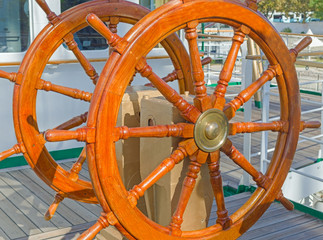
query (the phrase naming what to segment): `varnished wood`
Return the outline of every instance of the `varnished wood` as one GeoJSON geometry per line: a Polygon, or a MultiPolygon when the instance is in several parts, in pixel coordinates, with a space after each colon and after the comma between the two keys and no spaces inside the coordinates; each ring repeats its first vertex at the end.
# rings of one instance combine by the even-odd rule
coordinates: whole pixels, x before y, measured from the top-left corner
{"type": "Polygon", "coordinates": [[[224,111],[228,119],[232,119],[234,116],[236,112],[245,102],[249,101],[254,94],[267,82],[273,79],[277,74],[281,75],[281,70],[279,66],[274,66],[276,67],[270,67],[265,71],[261,77],[250,85],[244,90],[242,91],[232,100],[224,107],[224,111]]]}
{"type": "Polygon", "coordinates": [[[303,38],[297,45],[295,48],[290,50],[290,53],[293,60],[295,62],[298,55],[302,50],[309,46],[312,42],[312,38],[308,36],[308,37],[303,38]]]}
{"type": "Polygon", "coordinates": [[[185,36],[188,42],[191,61],[193,78],[194,82],[195,92],[195,96],[194,103],[197,108],[201,111],[204,111],[212,107],[211,106],[210,97],[209,99],[206,92],[206,88],[204,78],[204,72],[200,58],[199,53],[197,41],[197,32],[196,28],[198,24],[198,21],[194,21],[187,24],[187,26],[185,30],[186,31],[186,35],[185,36]]]}
{"type": "Polygon", "coordinates": [[[183,183],[180,196],[178,202],[177,207],[172,217],[171,222],[169,226],[171,230],[171,234],[175,236],[180,236],[182,232],[181,230],[181,226],[183,222],[183,218],[184,212],[185,211],[192,192],[195,186],[196,180],[200,171],[201,165],[197,160],[197,159],[192,158],[194,159],[190,162],[189,169],[188,173],[187,173],[183,183]]]}
{"type": "Polygon", "coordinates": [[[25,149],[23,144],[21,143],[19,143],[15,145],[11,148],[0,153],[0,161],[1,161],[15,154],[19,154],[20,153],[25,152],[25,149]]]}
{"type": "Polygon", "coordinates": [[[294,204],[292,202],[285,198],[281,190],[278,194],[278,197],[277,195],[276,200],[278,200],[286,209],[290,211],[294,210],[294,204]]]}
{"type": "Polygon", "coordinates": [[[95,85],[99,78],[98,74],[95,69],[91,64],[89,60],[85,57],[79,48],[78,45],[74,39],[74,37],[72,33],[70,33],[63,38],[67,46],[74,54],[85,71],[88,76],[89,76],[95,85]]]}
{"type": "Polygon", "coordinates": [[[128,199],[130,203],[133,207],[137,205],[137,200],[144,195],[144,192],[149,188],[157,181],[166,174],[174,168],[174,166],[184,159],[187,155],[187,153],[185,149],[185,143],[183,143],[183,145],[178,147],[171,155],[170,157],[166,159],[148,176],[139,184],[133,187],[129,192],[128,199]]]}
{"type": "Polygon", "coordinates": [[[193,123],[195,123],[197,119],[200,114],[200,111],[194,106],[190,104],[172,88],[161,79],[158,75],[153,72],[151,67],[149,66],[144,58],[142,58],[138,64],[137,63],[136,70],[144,77],[145,77],[150,80],[153,85],[162,93],[164,97],[176,107],[180,112],[183,117],[193,123]]]}
{"type": "Polygon", "coordinates": [[[110,225],[108,221],[107,216],[105,213],[102,213],[102,215],[94,225],[84,232],[78,237],[78,240],[90,240],[94,238],[102,229],[107,227],[110,225]]]}
{"type": "Polygon", "coordinates": [[[99,33],[104,37],[107,39],[109,45],[115,49],[120,53],[122,53],[123,50],[126,43],[123,39],[116,34],[111,31],[95,14],[89,14],[86,18],[86,19],[91,26],[99,33]]]}
{"type": "Polygon", "coordinates": [[[210,158],[208,162],[209,172],[210,176],[210,180],[215,198],[215,199],[217,206],[217,217],[218,217],[216,221],[218,223],[225,229],[229,228],[232,223],[231,219],[228,215],[228,211],[225,206],[224,196],[220,166],[220,152],[219,150],[210,154],[210,158]]]}
{"type": "Polygon", "coordinates": [[[55,196],[53,203],[51,204],[44,216],[44,219],[48,221],[54,216],[54,214],[56,211],[59,205],[59,203],[63,201],[64,200],[64,196],[60,193],[57,193],[55,196]]]}
{"type": "Polygon", "coordinates": [[[38,4],[43,10],[46,14],[48,19],[52,25],[56,24],[59,20],[58,16],[53,12],[52,12],[47,3],[45,0],[36,0],[36,1],[38,4]]]}
{"type": "Polygon", "coordinates": [[[77,127],[86,122],[87,118],[88,112],[85,113],[78,116],[74,117],[67,121],[54,128],[56,130],[67,130],[71,129],[75,127],[77,127]]]}
{"type": "Polygon", "coordinates": [[[79,177],[79,174],[82,169],[82,167],[86,160],[86,148],[83,148],[81,153],[78,158],[78,159],[73,165],[69,172],[69,177],[72,181],[76,181],[79,177]]]}
{"type": "Polygon", "coordinates": [[[248,122],[244,122],[230,123],[229,133],[230,135],[234,135],[240,133],[250,133],[262,131],[266,131],[283,132],[287,132],[288,130],[288,124],[285,123],[287,122],[281,121],[273,121],[275,122],[267,123],[262,123],[248,122]]]}
{"type": "Polygon", "coordinates": [[[235,32],[234,36],[232,40],[232,45],[226,60],[220,73],[219,78],[218,84],[215,89],[214,94],[213,93],[215,100],[214,107],[218,109],[222,110],[225,103],[225,99],[224,99],[228,84],[231,79],[232,75],[232,73],[238,54],[241,45],[244,41],[244,39],[245,35],[249,33],[250,29],[245,26],[240,26],[240,28],[235,30],[235,32]]]}
{"type": "Polygon", "coordinates": [[[257,184],[259,186],[265,189],[268,189],[268,185],[270,184],[270,180],[264,175],[260,172],[256,170],[246,158],[233,146],[232,142],[228,139],[224,145],[221,149],[222,153],[223,152],[238,165],[243,169],[249,174],[251,175],[253,179],[257,184]]]}
{"type": "Polygon", "coordinates": [[[50,142],[54,142],[72,140],[82,141],[85,142],[85,141],[90,143],[94,141],[94,129],[83,127],[84,128],[79,128],[73,131],[71,130],[47,130],[44,135],[46,141],[50,142]]]}
{"type": "Polygon", "coordinates": [[[117,127],[115,130],[115,139],[116,141],[120,139],[127,139],[131,137],[157,137],[161,138],[166,137],[174,137],[191,138],[193,137],[193,133],[194,125],[192,124],[181,123],[179,124],[169,125],[151,126],[147,127],[129,128],[126,126],[121,127],[117,127]]]}
{"type": "MultiPolygon", "coordinates": [[[[174,71],[170,73],[166,76],[162,78],[165,82],[170,82],[181,79],[183,78],[183,74],[181,70],[179,69],[175,69],[174,71]]],[[[210,57],[206,57],[201,60],[202,67],[203,66],[210,63],[212,60],[212,58],[210,57]]],[[[146,84],[144,85],[147,86],[153,87],[155,86],[151,83],[146,84]]],[[[148,60],[148,57],[147,58],[148,60]]]]}
{"type": "Polygon", "coordinates": [[[5,78],[12,82],[16,82],[17,73],[15,73],[11,72],[11,73],[3,71],[4,70],[0,70],[0,78],[5,78]]]}
{"type": "Polygon", "coordinates": [[[50,83],[52,82],[42,80],[40,79],[38,84],[39,85],[35,87],[40,90],[51,91],[64,95],[68,96],[75,99],[79,99],[85,101],[90,102],[92,97],[92,93],[87,92],[77,89],[66,87],[54,84],[50,83]]]}

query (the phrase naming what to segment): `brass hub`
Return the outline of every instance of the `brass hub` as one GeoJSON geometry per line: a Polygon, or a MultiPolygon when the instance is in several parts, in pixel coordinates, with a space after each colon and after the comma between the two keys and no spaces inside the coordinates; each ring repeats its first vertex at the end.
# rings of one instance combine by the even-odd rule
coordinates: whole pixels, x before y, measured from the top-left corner
{"type": "Polygon", "coordinates": [[[217,150],[223,146],[228,135],[229,129],[229,125],[227,117],[225,116],[223,112],[217,109],[209,109],[201,114],[195,124],[194,131],[194,138],[195,142],[200,149],[206,152],[213,152],[217,150]]]}

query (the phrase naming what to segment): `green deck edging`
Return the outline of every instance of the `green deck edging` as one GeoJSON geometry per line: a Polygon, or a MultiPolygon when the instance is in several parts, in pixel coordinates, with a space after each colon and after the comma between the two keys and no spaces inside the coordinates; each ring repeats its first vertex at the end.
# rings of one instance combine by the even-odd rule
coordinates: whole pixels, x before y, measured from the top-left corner
{"type": "MultiPolygon", "coordinates": [[[[80,154],[83,148],[81,146],[80,148],[76,148],[61,150],[51,151],[50,153],[52,156],[56,161],[69,159],[72,158],[77,158],[80,154]]],[[[23,156],[14,156],[16,157],[11,157],[4,160],[0,162],[0,169],[2,169],[16,167],[28,165],[28,164],[23,156]]]]}
{"type": "MultiPolygon", "coordinates": [[[[305,213],[310,215],[316,218],[323,220],[323,212],[321,212],[312,208],[291,200],[290,200],[294,205],[294,209],[305,213]]],[[[256,187],[252,186],[248,186],[240,185],[236,191],[236,194],[244,192],[249,192],[253,193],[256,189],[256,187]]],[[[279,204],[279,201],[275,201],[278,202],[279,204]]]]}
{"type": "MultiPolygon", "coordinates": [[[[306,90],[300,89],[300,93],[308,94],[318,96],[322,96],[322,93],[320,92],[310,90],[306,90]]],[[[274,84],[270,84],[270,87],[276,87],[279,85],[274,84]]]]}
{"type": "MultiPolygon", "coordinates": [[[[241,85],[241,82],[229,82],[228,85],[231,86],[241,85]]],[[[208,87],[215,87],[219,84],[216,83],[215,84],[205,85],[208,87]]]]}
{"type": "Polygon", "coordinates": [[[294,208],[299,211],[303,212],[312,216],[319,219],[323,220],[323,212],[321,212],[317,210],[310,207],[308,207],[304,205],[297,202],[291,201],[294,205],[294,208]]]}

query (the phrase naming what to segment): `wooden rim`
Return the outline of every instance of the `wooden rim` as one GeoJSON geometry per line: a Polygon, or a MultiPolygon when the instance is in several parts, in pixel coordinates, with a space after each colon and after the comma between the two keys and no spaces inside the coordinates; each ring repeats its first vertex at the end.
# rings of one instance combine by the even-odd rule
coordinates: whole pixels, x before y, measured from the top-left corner
{"type": "MultiPolygon", "coordinates": [[[[297,144],[300,122],[300,102],[296,72],[291,60],[288,50],[279,35],[265,18],[236,1],[223,0],[211,1],[198,0],[185,3],[174,1],[165,5],[148,15],[124,37],[129,43],[121,55],[115,53],[113,61],[114,67],[106,67],[101,75],[99,82],[106,87],[97,89],[95,101],[91,102],[91,110],[89,114],[88,127],[95,128],[97,133],[95,143],[87,144],[87,149],[92,153],[87,156],[91,166],[91,176],[97,176],[93,180],[94,187],[97,194],[103,194],[100,198],[101,206],[108,205],[122,226],[137,239],[175,239],[179,238],[202,239],[235,239],[251,227],[270,205],[277,195],[287,175],[297,144]],[[133,202],[128,199],[141,192],[134,188],[135,194],[125,189],[118,173],[118,167],[116,161],[114,141],[115,141],[115,127],[120,103],[128,82],[135,69],[140,72],[141,60],[155,45],[169,34],[197,21],[204,22],[214,21],[230,25],[237,28],[245,27],[250,30],[249,35],[261,47],[272,66],[279,66],[275,71],[280,92],[281,106],[281,121],[288,121],[288,129],[283,131],[278,135],[276,149],[265,177],[272,179],[266,186],[259,187],[247,202],[236,212],[230,216],[232,223],[227,230],[222,231],[223,225],[218,224],[202,230],[181,233],[181,237],[170,235],[171,230],[153,222],[140,213],[133,202]]],[[[195,119],[190,115],[189,120],[195,119]]]]}

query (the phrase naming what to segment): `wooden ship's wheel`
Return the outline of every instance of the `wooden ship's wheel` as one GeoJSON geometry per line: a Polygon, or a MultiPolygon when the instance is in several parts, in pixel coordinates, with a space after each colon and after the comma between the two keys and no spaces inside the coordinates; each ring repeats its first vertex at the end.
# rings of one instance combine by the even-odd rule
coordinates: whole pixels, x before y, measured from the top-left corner
{"type": "Polygon", "coordinates": [[[101,229],[109,225],[119,224],[132,236],[137,239],[236,239],[251,227],[260,217],[275,199],[280,201],[288,209],[292,209],[294,205],[282,196],[281,188],[292,162],[297,144],[299,132],[306,127],[318,127],[318,123],[305,123],[300,121],[300,98],[296,72],[293,64],[299,51],[308,45],[311,40],[307,38],[293,50],[289,51],[276,30],[257,10],[255,1],[248,1],[244,4],[238,1],[226,0],[207,0],[179,1],[175,0],[164,5],[148,15],[143,19],[122,38],[115,36],[93,13],[87,17],[89,24],[109,40],[117,43],[100,77],[96,91],[91,103],[87,127],[64,132],[53,130],[47,132],[46,139],[74,139],[79,135],[87,144],[87,154],[92,182],[97,196],[104,212],[95,225],[82,235],[81,239],[90,239],[101,229]],[[136,72],[147,78],[174,107],[178,109],[184,119],[182,123],[162,126],[152,126],[137,128],[116,125],[119,108],[122,98],[129,83],[136,72]],[[159,165],[141,182],[129,189],[125,188],[118,172],[115,149],[115,142],[132,137],[138,138],[151,137],[176,137],[182,139],[177,147],[169,157],[161,160],[159,165]],[[184,29],[189,48],[195,94],[194,103],[189,103],[177,92],[169,86],[154,72],[145,59],[150,50],[169,35],[180,29],[184,29]],[[190,164],[176,208],[168,226],[162,226],[142,214],[136,206],[138,199],[142,197],[149,188],[174,168],[176,164],[182,161],[185,157],[189,158],[190,164]],[[231,48],[221,71],[218,83],[211,94],[207,94],[197,42],[197,25],[204,22],[215,22],[225,24],[235,28],[231,48]],[[182,231],[183,215],[201,167],[206,164],[209,169],[211,182],[217,206],[217,223],[202,230],[182,231]],[[246,36],[252,38],[261,48],[269,62],[269,66],[258,80],[248,86],[229,102],[225,99],[228,86],[239,50],[246,36]],[[220,168],[220,154],[226,155],[252,177],[258,187],[247,202],[230,216],[225,205],[220,168]],[[278,84],[280,104],[280,120],[273,122],[233,122],[237,110],[248,101],[267,82],[275,78],[278,84]],[[234,145],[230,138],[236,134],[259,132],[262,131],[277,131],[276,147],[267,171],[263,173],[257,170],[234,145]]]}
{"type": "MultiPolygon", "coordinates": [[[[78,176],[86,157],[86,153],[84,149],[70,171],[63,169],[53,158],[46,148],[46,141],[43,135],[46,129],[38,129],[36,105],[38,92],[43,91],[53,92],[82,101],[90,102],[92,98],[92,93],[56,84],[42,79],[42,75],[48,61],[60,45],[65,44],[75,55],[79,63],[91,80],[96,84],[99,76],[89,60],[83,55],[73,37],[74,33],[87,26],[86,17],[90,12],[95,14],[103,21],[107,22],[112,32],[117,32],[117,26],[119,22],[134,24],[149,12],[149,10],[137,4],[124,1],[104,1],[100,0],[87,2],[70,9],[57,16],[48,6],[44,0],[36,0],[45,12],[50,23],[41,31],[28,50],[19,70],[17,73],[8,73],[0,70],[0,77],[6,78],[15,83],[13,100],[14,124],[18,143],[12,148],[1,153],[0,157],[1,161],[13,154],[22,153],[31,167],[43,181],[57,192],[53,203],[45,215],[45,219],[49,220],[53,215],[58,205],[65,197],[88,203],[98,203],[97,199],[93,191],[92,185],[89,181],[83,180],[78,176]]],[[[161,43],[169,55],[175,68],[174,72],[164,78],[165,82],[177,80],[181,91],[192,89],[192,81],[189,74],[189,57],[183,45],[176,35],[172,35],[161,43]],[[179,76],[178,72],[184,73],[179,76]]],[[[81,125],[86,122],[88,113],[86,112],[52,128],[63,132],[81,125]]],[[[80,132],[78,141],[83,139],[85,132],[80,132]]],[[[108,43],[113,46],[115,42],[108,43]]]]}

